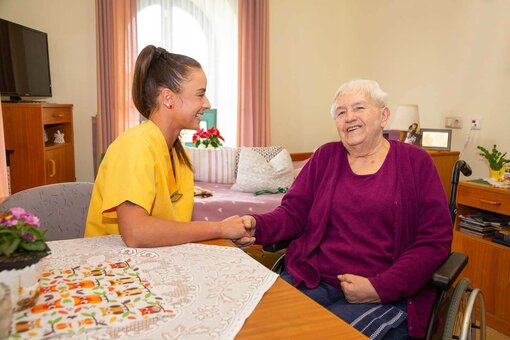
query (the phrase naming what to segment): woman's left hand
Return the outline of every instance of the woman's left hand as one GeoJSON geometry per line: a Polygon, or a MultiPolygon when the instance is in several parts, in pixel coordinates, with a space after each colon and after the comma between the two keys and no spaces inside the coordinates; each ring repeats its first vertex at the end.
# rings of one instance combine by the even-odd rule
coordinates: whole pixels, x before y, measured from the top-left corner
{"type": "Polygon", "coordinates": [[[349,303],[380,303],[381,301],[375,289],[369,280],[365,277],[360,276],[351,274],[342,274],[337,276],[340,282],[340,286],[343,292],[346,299],[349,303]]]}

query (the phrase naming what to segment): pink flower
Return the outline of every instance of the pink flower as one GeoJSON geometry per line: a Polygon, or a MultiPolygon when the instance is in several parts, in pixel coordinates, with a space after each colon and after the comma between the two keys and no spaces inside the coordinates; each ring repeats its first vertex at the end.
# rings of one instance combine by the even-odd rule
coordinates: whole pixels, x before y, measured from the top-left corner
{"type": "Polygon", "coordinates": [[[36,237],[32,234],[28,232],[26,232],[23,234],[23,238],[24,238],[26,242],[31,243],[35,241],[36,239],[36,237]]]}
{"type": "Polygon", "coordinates": [[[39,218],[32,214],[28,212],[21,216],[21,218],[24,222],[25,220],[25,223],[30,225],[32,226],[39,227],[39,222],[40,222],[39,218]]]}
{"type": "Polygon", "coordinates": [[[14,253],[27,252],[33,252],[39,257],[48,255],[48,249],[45,242],[45,231],[39,230],[39,218],[22,208],[12,208],[4,213],[0,213],[0,256],[10,256],[14,253]]]}

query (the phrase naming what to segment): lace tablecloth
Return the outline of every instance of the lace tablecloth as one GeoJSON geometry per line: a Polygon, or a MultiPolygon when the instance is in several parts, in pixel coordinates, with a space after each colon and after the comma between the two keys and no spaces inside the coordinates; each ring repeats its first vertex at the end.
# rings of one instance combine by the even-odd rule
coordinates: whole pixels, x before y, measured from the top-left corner
{"type": "Polygon", "coordinates": [[[148,280],[152,287],[152,292],[164,299],[164,304],[173,310],[170,314],[132,322],[121,326],[102,328],[87,333],[87,339],[114,339],[233,339],[264,294],[276,280],[278,276],[235,247],[212,246],[199,244],[187,244],[178,246],[157,248],[127,248],[119,236],[100,237],[49,242],[52,254],[43,260],[43,271],[49,271],[81,265],[91,266],[107,262],[132,259],[137,265],[140,276],[148,280]]]}

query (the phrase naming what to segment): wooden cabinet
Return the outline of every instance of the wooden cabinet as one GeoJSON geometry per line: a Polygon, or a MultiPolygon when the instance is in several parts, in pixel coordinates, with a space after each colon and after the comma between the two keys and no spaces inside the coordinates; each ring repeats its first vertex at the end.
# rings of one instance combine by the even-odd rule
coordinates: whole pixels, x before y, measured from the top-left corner
{"type": "MultiPolygon", "coordinates": [[[[469,261],[461,276],[470,278],[474,287],[481,289],[484,295],[486,308],[487,325],[509,336],[510,334],[510,248],[502,245],[491,242],[491,239],[480,238],[460,232],[458,216],[454,228],[454,238],[452,250],[463,252],[469,256],[469,261]]],[[[485,185],[467,182],[459,182],[457,196],[458,214],[471,214],[481,211],[496,213],[510,216],[510,189],[500,189],[485,185]]]]}
{"type": "Polygon", "coordinates": [[[73,118],[72,113],[73,106],[68,104],[22,103],[2,103],[3,118],[5,139],[5,149],[14,151],[10,154],[11,193],[14,193],[29,188],[42,185],[63,182],[70,182],[75,181],[74,150],[73,118]],[[54,134],[58,131],[64,134],[65,144],[54,144],[54,134]],[[44,135],[45,131],[49,141],[44,143],[44,135]]]}
{"type": "Polygon", "coordinates": [[[452,171],[455,163],[459,157],[459,151],[433,151],[429,150],[428,152],[431,156],[435,164],[439,174],[447,199],[449,198],[451,187],[451,183],[452,171]]]}

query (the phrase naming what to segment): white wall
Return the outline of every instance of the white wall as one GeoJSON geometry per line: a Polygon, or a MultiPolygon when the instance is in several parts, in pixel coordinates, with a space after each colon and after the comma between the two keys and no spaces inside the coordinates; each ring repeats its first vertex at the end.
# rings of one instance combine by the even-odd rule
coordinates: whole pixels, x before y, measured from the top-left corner
{"type": "MultiPolygon", "coordinates": [[[[487,177],[488,165],[477,156],[476,145],[490,146],[495,143],[503,150],[510,153],[509,112],[508,97],[510,83],[510,0],[437,0],[419,1],[395,0],[270,0],[270,57],[272,136],[273,144],[283,145],[295,152],[312,150],[325,142],[337,139],[337,134],[329,114],[329,107],[337,87],[343,82],[359,77],[376,79],[390,95],[389,107],[394,110],[399,103],[419,104],[422,127],[444,128],[444,117],[452,115],[463,117],[464,126],[463,130],[454,130],[452,149],[461,151],[468,135],[470,118],[482,117],[482,130],[473,132],[462,156],[474,169],[473,177],[487,177]]],[[[91,0],[0,0],[0,17],[47,32],[49,36],[52,81],[54,94],[52,102],[74,104],[76,170],[77,180],[93,181],[92,142],[90,117],[96,113],[96,63],[95,2],[91,0]]]]}
{"type": "Polygon", "coordinates": [[[46,100],[55,103],[74,104],[74,128],[76,177],[78,181],[94,181],[92,151],[91,116],[95,115],[97,110],[96,49],[95,1],[89,0],[0,0],[0,17],[4,19],[48,33],[51,78],[52,82],[53,97],[46,100]]]}
{"type": "Polygon", "coordinates": [[[452,150],[464,150],[461,156],[471,165],[474,171],[473,178],[488,177],[488,164],[477,155],[476,145],[492,146],[495,142],[499,148],[510,153],[509,112],[510,72],[510,0],[439,0],[419,1],[397,0],[270,0],[270,34],[272,143],[284,145],[294,152],[311,150],[328,141],[338,139],[334,125],[329,115],[329,107],[335,91],[340,84],[354,78],[367,78],[377,80],[390,97],[389,108],[394,111],[399,103],[419,104],[422,127],[443,128],[446,115],[463,117],[464,129],[453,131],[452,150]],[[469,141],[464,149],[472,118],[482,118],[482,129],[471,133],[469,141]]]}

